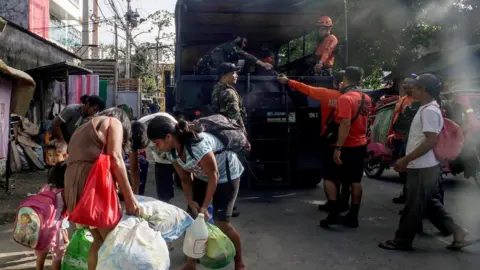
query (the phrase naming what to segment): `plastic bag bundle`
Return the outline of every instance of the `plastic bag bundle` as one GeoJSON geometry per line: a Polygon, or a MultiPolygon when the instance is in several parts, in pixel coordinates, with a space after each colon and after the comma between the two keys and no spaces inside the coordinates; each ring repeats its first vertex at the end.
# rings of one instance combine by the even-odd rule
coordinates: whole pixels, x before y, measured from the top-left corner
{"type": "Polygon", "coordinates": [[[209,234],[207,244],[206,253],[204,257],[200,260],[200,264],[210,269],[218,269],[223,268],[229,265],[233,260],[236,254],[235,246],[231,240],[217,227],[209,223],[207,223],[209,234]]]}
{"type": "Polygon", "coordinates": [[[80,229],[75,231],[69,244],[66,250],[62,263],[62,270],[88,270],[88,255],[93,239],[90,232],[86,229],[80,229]]]}
{"type": "Polygon", "coordinates": [[[139,204],[140,212],[140,216],[147,221],[151,228],[161,233],[162,237],[168,242],[173,242],[182,236],[186,230],[193,222],[193,220],[188,213],[180,208],[175,206],[150,197],[141,196],[137,195],[136,198],[139,204]]]}
{"type": "Polygon", "coordinates": [[[149,270],[168,270],[170,266],[170,259],[167,245],[160,232],[153,230],[146,221],[140,218],[125,215],[115,229],[108,235],[98,253],[98,257],[97,270],[121,270],[126,269],[149,270]]]}

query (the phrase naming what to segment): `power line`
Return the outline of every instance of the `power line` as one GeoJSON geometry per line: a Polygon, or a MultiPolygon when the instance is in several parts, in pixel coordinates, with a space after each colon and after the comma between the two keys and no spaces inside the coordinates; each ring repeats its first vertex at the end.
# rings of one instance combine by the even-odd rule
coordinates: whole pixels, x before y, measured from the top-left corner
{"type": "MultiPolygon", "coordinates": [[[[31,28],[31,30],[39,30],[52,29],[59,28],[76,27],[86,25],[94,24],[98,22],[93,22],[87,21],[89,22],[77,24],[73,24],[60,26],[42,27],[36,28],[31,28]]],[[[103,20],[99,20],[98,24],[102,23],[106,23],[111,22],[115,20],[114,17],[111,18],[103,20]]]]}

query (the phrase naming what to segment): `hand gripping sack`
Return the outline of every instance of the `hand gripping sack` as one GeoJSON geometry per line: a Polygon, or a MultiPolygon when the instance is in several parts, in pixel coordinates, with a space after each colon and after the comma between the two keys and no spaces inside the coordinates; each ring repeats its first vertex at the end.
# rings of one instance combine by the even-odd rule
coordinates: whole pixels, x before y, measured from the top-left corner
{"type": "Polygon", "coordinates": [[[204,257],[200,259],[200,264],[210,269],[220,269],[225,267],[229,265],[233,260],[236,254],[235,246],[231,240],[217,227],[209,223],[207,223],[209,234],[207,242],[206,253],[204,257]]]}
{"type": "Polygon", "coordinates": [[[88,270],[88,256],[91,245],[93,241],[93,238],[90,232],[86,229],[79,229],[74,232],[70,243],[69,243],[62,261],[62,270],[88,270]]]}
{"type": "Polygon", "coordinates": [[[14,241],[24,246],[41,251],[47,249],[50,245],[55,235],[61,227],[61,218],[65,213],[59,213],[57,206],[57,197],[62,191],[62,189],[53,189],[46,184],[39,193],[28,198],[21,203],[18,209],[14,226],[13,237],[14,241]]]}
{"type": "Polygon", "coordinates": [[[178,207],[153,198],[137,195],[135,197],[138,202],[140,210],[140,216],[148,222],[150,228],[161,233],[162,237],[168,242],[173,242],[182,236],[186,230],[193,222],[193,220],[189,214],[182,209],[178,207]]]}
{"type": "MultiPolygon", "coordinates": [[[[81,196],[73,211],[69,215],[69,221],[83,225],[103,228],[104,227],[113,227],[117,225],[122,216],[119,200],[116,190],[116,186],[111,171],[110,156],[104,153],[105,145],[104,145],[101,153],[91,169],[87,178],[85,186],[81,196]]],[[[108,132],[110,128],[108,126],[106,134],[106,140],[108,140],[108,132]]]]}
{"type": "Polygon", "coordinates": [[[240,124],[238,124],[236,120],[231,119],[219,114],[215,114],[210,116],[201,118],[194,120],[194,123],[201,125],[205,131],[211,134],[220,140],[224,144],[225,148],[218,152],[222,152],[228,150],[235,152],[240,152],[247,146],[248,142],[245,132],[240,124]]]}

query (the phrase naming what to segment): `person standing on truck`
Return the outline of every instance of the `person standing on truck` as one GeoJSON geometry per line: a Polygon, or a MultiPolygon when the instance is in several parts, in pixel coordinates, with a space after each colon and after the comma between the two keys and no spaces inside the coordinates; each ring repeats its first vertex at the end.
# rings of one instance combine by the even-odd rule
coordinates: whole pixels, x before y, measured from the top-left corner
{"type": "MultiPolygon", "coordinates": [[[[412,95],[413,93],[413,87],[416,79],[410,78],[406,78],[403,83],[403,88],[405,95],[398,100],[395,106],[394,112],[392,118],[391,127],[392,133],[392,143],[394,150],[393,152],[396,159],[401,158],[405,156],[406,146],[406,134],[397,128],[398,124],[409,128],[412,119],[407,119],[406,115],[404,114],[406,110],[414,100],[412,95]]],[[[406,197],[406,172],[400,172],[400,177],[403,184],[403,189],[401,193],[398,197],[393,198],[393,203],[397,204],[401,204],[405,203],[406,197]]]]}
{"type": "Polygon", "coordinates": [[[333,22],[331,18],[327,16],[321,16],[317,22],[319,40],[315,53],[317,62],[314,68],[315,73],[324,76],[331,76],[335,58],[335,51],[338,44],[338,40],[335,35],[331,34],[331,30],[333,26],[333,22]]]}
{"type": "Polygon", "coordinates": [[[254,56],[244,51],[244,49],[247,45],[247,39],[238,37],[234,40],[220,45],[216,47],[211,51],[204,56],[198,61],[196,69],[198,75],[217,75],[218,73],[219,66],[223,63],[227,62],[236,64],[240,60],[245,60],[247,63],[247,65],[254,64],[261,66],[268,70],[272,69],[273,67],[271,64],[263,62],[259,60],[254,56]]]}
{"type": "Polygon", "coordinates": [[[63,109],[59,115],[55,118],[53,124],[52,135],[57,141],[69,143],[70,139],[77,128],[86,122],[98,112],[105,110],[105,103],[99,96],[93,95],[92,96],[84,95],[81,99],[82,104],[73,104],[69,105],[63,109]]]}
{"type": "MultiPolygon", "coordinates": [[[[212,108],[215,113],[221,114],[228,118],[236,120],[242,127],[246,135],[247,133],[245,125],[246,119],[246,111],[241,97],[234,87],[238,78],[237,72],[241,69],[240,68],[231,63],[222,63],[218,69],[219,82],[214,87],[212,94],[212,108]]],[[[232,217],[237,217],[239,214],[236,205],[233,210],[232,217]]]]}
{"type": "MultiPolygon", "coordinates": [[[[287,84],[292,89],[302,93],[320,102],[320,106],[321,112],[320,111],[322,129],[320,136],[324,137],[326,129],[326,125],[328,122],[333,120],[333,115],[337,103],[337,99],[343,94],[340,91],[341,86],[346,71],[341,70],[335,74],[333,83],[334,89],[329,89],[321,87],[313,87],[294,80],[291,80],[284,75],[280,75],[278,79],[281,84],[287,84]]],[[[342,185],[338,182],[337,191],[340,191],[340,184],[341,186],[341,194],[337,194],[340,198],[339,212],[344,212],[349,209],[350,185],[342,185]]],[[[319,211],[329,211],[331,205],[328,203],[317,206],[319,211]]],[[[331,159],[331,155],[329,155],[323,159],[331,159]]],[[[327,190],[325,186],[324,186],[325,193],[327,190]]]]}
{"type": "Polygon", "coordinates": [[[334,224],[342,224],[351,228],[358,228],[358,216],[362,195],[362,187],[361,182],[363,175],[363,166],[366,153],[367,136],[366,138],[368,118],[371,106],[371,101],[369,96],[364,94],[360,86],[364,72],[361,68],[351,66],[346,68],[343,82],[342,95],[338,98],[334,114],[335,120],[334,125],[330,123],[327,129],[329,141],[334,144],[329,146],[327,151],[330,156],[326,163],[324,175],[326,191],[330,205],[330,211],[326,219],[320,222],[321,227],[326,228],[334,224]],[[345,217],[340,216],[339,207],[337,196],[337,182],[352,186],[352,200],[349,212],[345,217]]]}

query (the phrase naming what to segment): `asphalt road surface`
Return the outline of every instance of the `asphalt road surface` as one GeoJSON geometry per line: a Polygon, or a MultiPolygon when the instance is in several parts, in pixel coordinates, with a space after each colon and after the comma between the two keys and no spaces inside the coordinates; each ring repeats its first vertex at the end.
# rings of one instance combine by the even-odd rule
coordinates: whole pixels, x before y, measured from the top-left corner
{"type": "MultiPolygon", "coordinates": [[[[435,236],[436,230],[425,220],[425,230],[432,235],[417,237],[414,244],[416,248],[416,252],[403,252],[385,251],[377,247],[378,242],[393,238],[399,219],[398,212],[402,207],[391,203],[391,199],[399,193],[401,187],[394,172],[386,172],[384,178],[380,180],[364,179],[364,199],[362,203],[360,225],[359,229],[348,229],[340,227],[330,230],[321,229],[318,222],[327,215],[316,211],[317,205],[325,199],[322,187],[311,190],[286,190],[274,192],[253,192],[241,195],[237,205],[241,213],[240,217],[234,219],[233,223],[240,232],[243,240],[245,261],[249,269],[275,270],[290,269],[300,270],[335,269],[402,269],[470,270],[479,269],[480,261],[480,245],[470,247],[461,252],[451,252],[444,248],[452,239],[435,236]]],[[[480,203],[480,188],[474,184],[472,180],[466,180],[460,177],[449,177],[446,181],[446,205],[456,220],[468,229],[472,238],[480,236],[480,212],[477,207],[480,203]]],[[[31,251],[24,249],[10,239],[12,224],[0,225],[0,269],[34,269],[34,257],[31,251]]],[[[175,249],[171,254],[171,269],[178,269],[185,260],[181,250],[181,240],[175,244],[175,249]]],[[[147,191],[147,195],[154,196],[154,173],[150,173],[147,191]]],[[[178,191],[173,204],[184,207],[183,195],[178,191]]],[[[225,269],[233,269],[232,265],[225,269]]]]}

